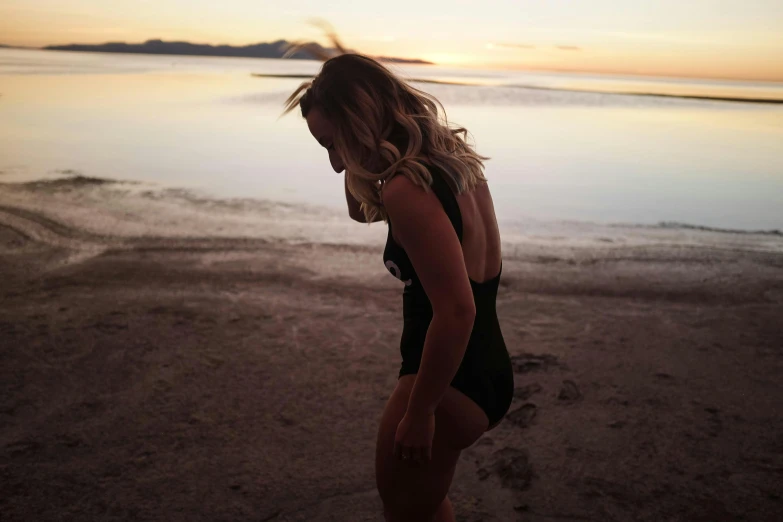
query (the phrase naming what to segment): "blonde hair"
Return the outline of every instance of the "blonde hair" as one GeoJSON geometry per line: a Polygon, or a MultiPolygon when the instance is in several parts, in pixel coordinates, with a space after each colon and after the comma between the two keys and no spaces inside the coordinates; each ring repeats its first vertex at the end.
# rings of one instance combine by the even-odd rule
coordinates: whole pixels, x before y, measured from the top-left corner
{"type": "Polygon", "coordinates": [[[303,118],[316,106],[335,128],[333,143],[345,166],[348,189],[359,202],[368,223],[379,216],[386,222],[388,217],[381,200],[382,184],[399,173],[427,191],[433,180],[427,164],[440,168],[453,191],[459,194],[487,180],[483,175],[484,161],[490,159],[476,153],[467,142],[468,131],[462,127],[451,128],[441,103],[433,96],[409,85],[375,60],[364,55],[347,52],[332,32],[329,36],[341,54],[330,58],[321,46],[310,43],[297,43],[290,46],[285,56],[304,50],[325,61],[319,73],[310,81],[302,83],[285,102],[285,115],[299,105],[303,118]]]}

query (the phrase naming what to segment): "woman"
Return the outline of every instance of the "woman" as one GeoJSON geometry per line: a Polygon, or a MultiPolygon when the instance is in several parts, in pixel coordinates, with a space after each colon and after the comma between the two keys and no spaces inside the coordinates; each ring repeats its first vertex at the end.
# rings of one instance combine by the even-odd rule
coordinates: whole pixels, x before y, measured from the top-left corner
{"type": "Polygon", "coordinates": [[[451,129],[438,115],[439,103],[431,96],[408,85],[375,60],[358,54],[343,54],[327,60],[312,81],[303,83],[286,101],[286,113],[298,106],[314,138],[328,151],[329,162],[336,173],[345,172],[345,190],[350,218],[365,224],[382,220],[388,222],[388,235],[383,257],[386,268],[404,283],[403,300],[404,323],[400,347],[402,362],[396,386],[384,408],[378,432],[375,463],[376,481],[387,521],[455,521],[447,494],[461,452],[502,420],[512,401],[514,383],[511,363],[499,326],[495,305],[502,263],[500,238],[492,200],[483,172],[483,158],[465,142],[467,131],[463,128],[451,129]]]}

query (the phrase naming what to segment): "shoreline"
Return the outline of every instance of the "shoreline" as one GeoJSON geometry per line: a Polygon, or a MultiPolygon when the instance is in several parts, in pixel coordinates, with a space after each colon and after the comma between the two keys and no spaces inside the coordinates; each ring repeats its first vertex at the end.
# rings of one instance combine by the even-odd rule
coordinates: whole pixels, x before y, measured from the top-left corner
{"type": "MultiPolygon", "coordinates": [[[[333,207],[317,206],[309,203],[280,201],[247,197],[219,197],[210,195],[195,189],[168,186],[162,187],[139,181],[88,176],[72,170],[55,171],[55,176],[43,178],[8,181],[4,180],[0,171],[0,189],[5,188],[12,191],[34,193],[38,196],[53,196],[76,192],[102,188],[106,189],[105,194],[112,190],[127,194],[135,193],[151,200],[180,199],[195,206],[239,210],[255,210],[288,209],[308,215],[314,215],[320,219],[327,215],[331,218],[344,216],[333,207]]],[[[783,231],[779,229],[747,229],[712,226],[668,220],[659,220],[655,223],[640,223],[611,221],[599,222],[583,220],[544,220],[530,217],[522,219],[498,219],[502,223],[518,223],[534,227],[574,227],[574,232],[586,228],[613,230],[623,230],[630,234],[634,230],[667,231],[687,231],[734,235],[783,237],[783,231]]]]}

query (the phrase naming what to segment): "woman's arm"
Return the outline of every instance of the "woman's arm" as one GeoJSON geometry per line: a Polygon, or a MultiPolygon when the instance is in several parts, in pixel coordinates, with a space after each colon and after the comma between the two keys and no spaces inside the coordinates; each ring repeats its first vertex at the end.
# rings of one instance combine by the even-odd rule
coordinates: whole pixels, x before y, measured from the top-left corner
{"type": "MultiPolygon", "coordinates": [[[[345,192],[349,216],[354,220],[361,223],[367,223],[366,218],[360,208],[360,202],[353,197],[348,188],[347,179],[347,172],[344,177],[345,192]]],[[[381,220],[380,215],[373,220],[373,223],[381,220]]]]}
{"type": "Polygon", "coordinates": [[[473,295],[459,239],[449,219],[433,191],[426,192],[404,176],[397,176],[386,184],[383,194],[384,203],[390,218],[394,223],[397,237],[410,259],[432,305],[433,315],[426,335],[420,367],[408,403],[408,412],[433,413],[460,366],[470,338],[476,313],[473,295]]]}

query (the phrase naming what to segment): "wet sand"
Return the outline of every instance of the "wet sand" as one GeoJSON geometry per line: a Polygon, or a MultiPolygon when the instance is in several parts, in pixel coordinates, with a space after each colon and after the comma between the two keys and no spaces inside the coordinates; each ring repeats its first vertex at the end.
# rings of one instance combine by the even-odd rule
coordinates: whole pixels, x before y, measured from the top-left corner
{"type": "MultiPolygon", "coordinates": [[[[261,202],[200,200],[183,192],[151,190],[79,177],[61,182],[0,185],[0,357],[0,491],[2,520],[382,521],[373,468],[375,436],[382,409],[397,380],[401,326],[401,286],[381,264],[383,223],[368,227],[325,214],[261,202]]],[[[497,313],[515,366],[516,398],[504,422],[462,453],[450,494],[459,521],[774,521],[783,510],[783,238],[777,235],[715,233],[711,231],[605,227],[598,235],[527,235],[506,244],[497,313]]]]}

